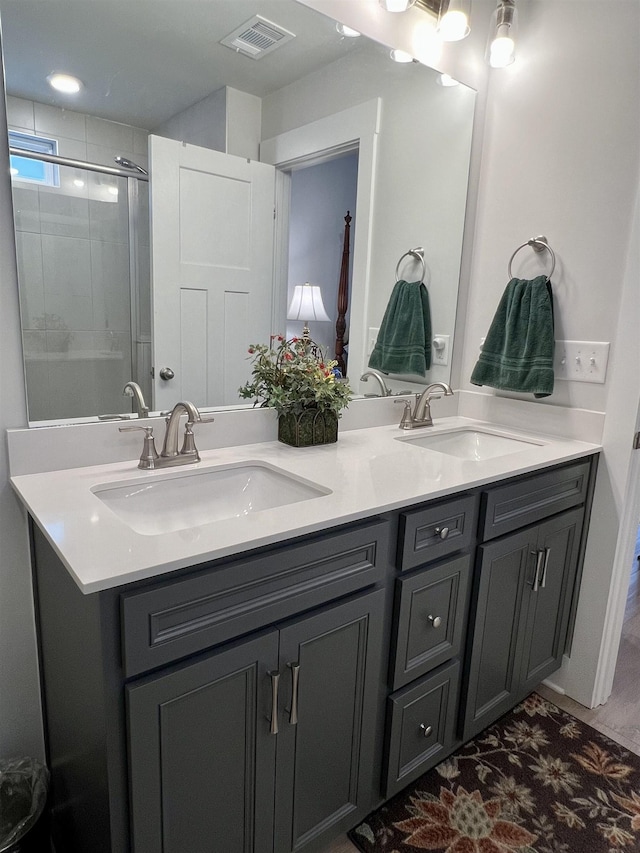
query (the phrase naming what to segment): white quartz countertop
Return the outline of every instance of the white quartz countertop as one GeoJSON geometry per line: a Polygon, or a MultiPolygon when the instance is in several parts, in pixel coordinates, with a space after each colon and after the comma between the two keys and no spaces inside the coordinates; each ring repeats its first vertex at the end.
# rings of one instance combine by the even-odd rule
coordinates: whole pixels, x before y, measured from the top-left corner
{"type": "Polygon", "coordinates": [[[147,471],[137,469],[137,459],[118,463],[11,477],[15,491],[83,592],[91,593],[256,548],[409,505],[454,494],[464,490],[588,455],[601,449],[598,445],[552,436],[529,434],[507,427],[456,417],[437,420],[432,428],[401,432],[395,425],[340,432],[337,444],[295,449],[276,441],[205,451],[199,464],[147,471]],[[137,532],[94,494],[96,489],[140,482],[141,487],[157,478],[177,477],[245,462],[257,462],[320,486],[327,494],[294,503],[153,535],[137,532]],[[536,442],[514,452],[481,461],[464,459],[412,445],[410,439],[474,426],[536,442]]]}

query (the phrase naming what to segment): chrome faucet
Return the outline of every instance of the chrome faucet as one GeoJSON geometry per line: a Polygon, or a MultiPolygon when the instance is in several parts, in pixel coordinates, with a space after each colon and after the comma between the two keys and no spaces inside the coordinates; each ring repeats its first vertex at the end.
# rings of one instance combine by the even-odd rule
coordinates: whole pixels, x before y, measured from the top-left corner
{"type": "Polygon", "coordinates": [[[149,410],[144,399],[142,390],[136,381],[128,381],[123,388],[123,395],[127,395],[134,398],[138,418],[144,418],[148,416],[149,410]]]}
{"type": "Polygon", "coordinates": [[[193,426],[198,423],[214,422],[214,417],[203,418],[195,405],[187,401],[177,403],[165,419],[166,423],[165,434],[161,454],[157,453],[152,427],[133,426],[129,427],[119,427],[119,431],[143,430],[145,434],[143,449],[138,465],[141,469],[152,469],[196,463],[200,461],[200,456],[196,447],[193,430],[193,426]],[[182,448],[178,452],[178,441],[180,418],[185,413],[187,417],[182,448]]]}
{"type": "Polygon", "coordinates": [[[409,400],[404,400],[396,399],[394,403],[401,403],[405,406],[399,428],[404,429],[411,429],[423,427],[433,426],[433,420],[431,414],[430,406],[431,400],[440,398],[443,394],[432,394],[435,389],[441,390],[445,396],[451,396],[454,392],[448,384],[441,382],[429,384],[420,395],[415,395],[416,400],[414,412],[411,411],[411,404],[409,400]]]}
{"type": "Polygon", "coordinates": [[[386,384],[384,377],[381,373],[374,369],[369,369],[360,377],[360,381],[367,382],[369,377],[371,377],[376,380],[380,388],[382,397],[390,396],[392,392],[386,384]]]}

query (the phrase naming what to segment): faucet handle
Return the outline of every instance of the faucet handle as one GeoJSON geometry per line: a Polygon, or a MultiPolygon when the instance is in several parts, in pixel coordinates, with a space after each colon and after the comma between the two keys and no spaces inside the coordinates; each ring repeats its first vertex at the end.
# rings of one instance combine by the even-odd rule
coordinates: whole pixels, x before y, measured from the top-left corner
{"type": "Polygon", "coordinates": [[[145,432],[142,452],[139,460],[138,467],[142,469],[150,469],[154,468],[158,457],[153,434],[153,427],[145,426],[128,426],[126,427],[119,427],[120,432],[140,430],[145,432]]]}
{"type": "Polygon", "coordinates": [[[193,431],[193,427],[198,424],[214,422],[216,418],[212,417],[200,417],[200,419],[196,421],[188,420],[185,426],[185,430],[183,444],[180,453],[181,455],[192,454],[196,456],[197,462],[200,459],[198,451],[195,445],[195,439],[193,431]]]}
{"type": "Polygon", "coordinates": [[[413,422],[413,418],[410,400],[406,399],[398,399],[394,399],[394,404],[403,404],[404,408],[401,420],[399,424],[399,428],[404,429],[410,429],[413,422]]]}

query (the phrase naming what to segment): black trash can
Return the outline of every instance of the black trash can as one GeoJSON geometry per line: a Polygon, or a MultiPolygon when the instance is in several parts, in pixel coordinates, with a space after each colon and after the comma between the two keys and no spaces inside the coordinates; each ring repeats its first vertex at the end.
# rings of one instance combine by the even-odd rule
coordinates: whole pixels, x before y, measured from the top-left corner
{"type": "Polygon", "coordinates": [[[49,782],[48,769],[35,759],[22,757],[10,759],[0,760],[0,853],[44,853],[50,850],[48,819],[46,808],[49,782]]]}

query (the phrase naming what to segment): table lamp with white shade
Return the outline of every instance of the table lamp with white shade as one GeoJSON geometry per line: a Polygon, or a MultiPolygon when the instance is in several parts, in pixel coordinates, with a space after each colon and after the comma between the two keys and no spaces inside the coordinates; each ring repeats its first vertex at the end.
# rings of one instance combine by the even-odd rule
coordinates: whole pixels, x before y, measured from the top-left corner
{"type": "Polygon", "coordinates": [[[295,285],[293,295],[288,308],[287,315],[287,320],[303,320],[303,329],[302,338],[306,340],[310,339],[310,331],[307,323],[314,321],[326,321],[330,322],[331,318],[327,315],[323,302],[320,287],[306,282],[304,285],[295,285]]]}

